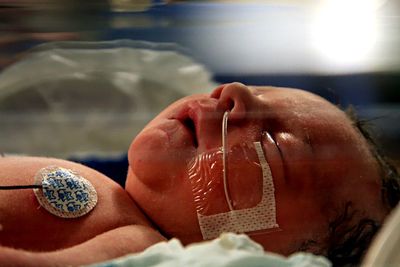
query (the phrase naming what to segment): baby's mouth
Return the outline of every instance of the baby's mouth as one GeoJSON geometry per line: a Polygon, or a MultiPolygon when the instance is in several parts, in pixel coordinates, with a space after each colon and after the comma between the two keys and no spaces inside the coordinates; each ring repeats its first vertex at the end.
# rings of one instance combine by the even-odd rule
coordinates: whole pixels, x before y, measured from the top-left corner
{"type": "Polygon", "coordinates": [[[194,121],[189,117],[186,118],[180,121],[188,132],[192,136],[193,144],[197,149],[198,146],[198,140],[196,132],[196,127],[194,121]]]}

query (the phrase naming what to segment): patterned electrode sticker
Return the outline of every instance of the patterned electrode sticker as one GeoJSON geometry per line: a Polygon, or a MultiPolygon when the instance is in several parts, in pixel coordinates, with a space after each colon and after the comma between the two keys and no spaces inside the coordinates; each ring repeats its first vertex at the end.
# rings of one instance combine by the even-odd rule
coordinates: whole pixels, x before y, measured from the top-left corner
{"type": "Polygon", "coordinates": [[[91,183],[76,172],[69,169],[56,166],[49,166],[39,170],[35,177],[35,184],[42,185],[42,188],[34,189],[34,192],[40,205],[53,215],[64,218],[76,218],[84,215],[91,211],[97,204],[97,193],[91,183]]]}

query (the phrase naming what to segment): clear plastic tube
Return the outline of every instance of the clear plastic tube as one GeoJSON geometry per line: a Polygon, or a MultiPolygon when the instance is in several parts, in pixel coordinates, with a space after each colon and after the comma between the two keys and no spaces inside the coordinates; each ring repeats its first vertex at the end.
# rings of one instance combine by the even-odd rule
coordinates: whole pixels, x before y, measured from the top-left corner
{"type": "Polygon", "coordinates": [[[227,127],[228,123],[229,111],[226,111],[223,116],[222,123],[222,142],[223,162],[223,181],[225,197],[229,208],[229,210],[233,210],[231,199],[229,194],[227,178],[227,151],[228,147],[227,142],[227,127]]]}
{"type": "Polygon", "coordinates": [[[196,210],[201,231],[204,239],[209,239],[217,237],[223,232],[250,233],[279,230],[279,226],[276,221],[275,191],[271,171],[267,161],[266,161],[261,143],[244,141],[237,144],[229,144],[227,138],[227,125],[229,113],[227,111],[222,118],[222,135],[221,146],[204,152],[196,156],[188,165],[188,173],[192,188],[196,210]],[[240,209],[240,204],[254,203],[254,196],[245,192],[245,188],[258,187],[260,197],[258,203],[240,209]]]}

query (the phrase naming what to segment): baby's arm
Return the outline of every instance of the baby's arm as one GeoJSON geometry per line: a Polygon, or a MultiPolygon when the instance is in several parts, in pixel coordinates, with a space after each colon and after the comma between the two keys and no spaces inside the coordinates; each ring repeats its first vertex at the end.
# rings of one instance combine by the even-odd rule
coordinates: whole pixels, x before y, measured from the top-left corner
{"type": "Polygon", "coordinates": [[[149,227],[137,225],[130,225],[111,230],[95,237],[81,244],[65,249],[51,252],[32,252],[4,247],[0,247],[0,266],[74,266],[99,262],[108,260],[122,256],[131,253],[139,252],[156,243],[165,240],[158,232],[149,227]]]}

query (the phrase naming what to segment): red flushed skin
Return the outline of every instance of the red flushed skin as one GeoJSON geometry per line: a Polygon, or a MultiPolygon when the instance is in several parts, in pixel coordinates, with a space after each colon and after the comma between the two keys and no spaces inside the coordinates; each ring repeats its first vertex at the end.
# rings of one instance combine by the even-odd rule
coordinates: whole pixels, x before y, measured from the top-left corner
{"type": "MultiPolygon", "coordinates": [[[[221,125],[223,113],[230,109],[228,128],[228,146],[232,147],[245,142],[262,141],[265,154],[273,175],[277,212],[277,221],[280,226],[281,231],[251,236],[268,250],[284,254],[292,253],[304,242],[312,239],[322,246],[328,231],[328,224],[344,207],[347,202],[352,202],[352,207],[370,218],[381,221],[388,212],[381,203],[379,168],[369,149],[365,140],[345,114],[335,106],[318,96],[301,90],[285,88],[265,87],[249,87],[239,83],[224,84],[217,88],[209,95],[195,95],[184,98],[171,105],[148,124],[132,143],[129,152],[129,170],[126,189],[152,221],[169,237],[179,237],[185,244],[202,240],[193,199],[192,188],[188,176],[188,163],[199,154],[221,146],[221,125]],[[271,138],[262,138],[262,132],[268,132],[271,138]]],[[[255,192],[261,192],[259,178],[249,174],[247,163],[238,161],[234,170],[228,170],[234,176],[229,176],[230,191],[237,204],[236,209],[254,206],[261,196],[254,196],[255,192]]],[[[225,205],[221,197],[210,200],[213,205],[225,205]]]]}
{"type": "MultiPolygon", "coordinates": [[[[97,204],[92,211],[82,217],[65,219],[56,216],[50,213],[39,204],[32,189],[16,190],[1,190],[0,195],[0,246],[37,252],[54,251],[73,247],[90,240],[104,233],[121,227],[138,225],[148,229],[153,228],[147,219],[123,188],[106,176],[94,170],[79,164],[60,159],[31,157],[7,157],[0,158],[0,180],[2,185],[26,185],[33,184],[35,175],[40,169],[50,166],[57,166],[73,170],[91,182],[97,192],[98,198],[97,204]]],[[[137,243],[149,244],[145,240],[138,237],[137,243]]],[[[81,254],[82,259],[85,259],[85,255],[81,254]]],[[[164,239],[158,235],[158,240],[164,239]]],[[[157,236],[154,230],[152,235],[157,236]]]]}

